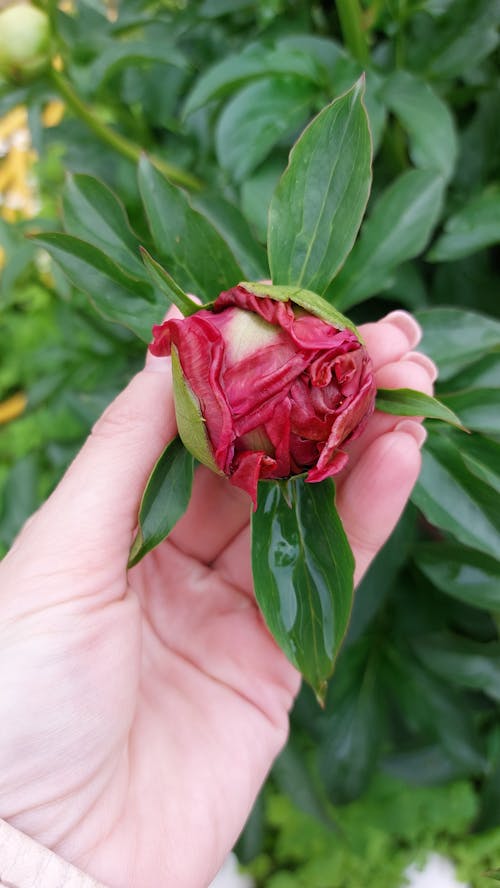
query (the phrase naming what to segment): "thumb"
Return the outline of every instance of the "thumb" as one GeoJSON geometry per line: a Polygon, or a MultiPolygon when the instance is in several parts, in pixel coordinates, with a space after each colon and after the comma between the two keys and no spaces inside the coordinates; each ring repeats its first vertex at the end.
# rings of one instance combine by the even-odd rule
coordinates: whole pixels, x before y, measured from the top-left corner
{"type": "Polygon", "coordinates": [[[72,568],[97,566],[111,559],[122,558],[125,566],[135,527],[142,493],[153,466],[166,445],[177,433],[173,404],[170,359],[148,357],[146,367],[134,377],[125,390],[111,403],[97,422],[85,444],[48,500],[23,530],[12,550],[13,555],[20,544],[29,544],[29,551],[34,555],[41,550],[46,561],[53,554],[60,570],[66,569],[65,562],[72,568]]]}

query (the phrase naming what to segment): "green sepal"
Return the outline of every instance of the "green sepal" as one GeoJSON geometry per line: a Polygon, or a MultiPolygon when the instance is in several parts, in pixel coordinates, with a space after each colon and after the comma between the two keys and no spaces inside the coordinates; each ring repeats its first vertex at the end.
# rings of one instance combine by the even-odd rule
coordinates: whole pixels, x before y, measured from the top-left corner
{"type": "Polygon", "coordinates": [[[311,314],[339,329],[350,329],[357,337],[361,343],[363,341],[355,325],[347,318],[320,296],[312,291],[291,286],[276,286],[267,284],[250,282],[241,282],[239,285],[260,298],[268,297],[275,301],[286,302],[290,301],[294,304],[304,309],[311,314]]]}
{"type": "Polygon", "coordinates": [[[219,475],[224,475],[216,465],[206,428],[206,424],[201,412],[198,400],[188,385],[184,376],[177,349],[172,345],[171,353],[175,410],[179,435],[186,449],[200,462],[219,475]]]}

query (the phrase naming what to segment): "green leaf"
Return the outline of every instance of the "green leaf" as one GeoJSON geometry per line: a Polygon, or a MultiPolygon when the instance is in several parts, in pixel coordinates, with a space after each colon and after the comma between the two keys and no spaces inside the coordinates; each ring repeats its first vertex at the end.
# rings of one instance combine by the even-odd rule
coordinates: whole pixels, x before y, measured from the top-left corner
{"type": "Polygon", "coordinates": [[[419,748],[394,752],[384,759],[383,767],[385,772],[411,785],[422,786],[436,784],[449,784],[451,780],[455,779],[461,775],[462,769],[454,762],[450,758],[446,750],[440,744],[436,743],[419,748]]]}
{"type": "Polygon", "coordinates": [[[269,277],[269,272],[266,252],[262,245],[257,241],[245,217],[235,204],[229,202],[217,192],[210,192],[205,190],[192,198],[193,207],[199,210],[213,225],[230,248],[239,265],[244,272],[244,276],[250,280],[258,280],[269,277]]]}
{"type": "Polygon", "coordinates": [[[468,428],[485,434],[500,435],[500,390],[496,388],[475,388],[447,395],[441,395],[443,403],[451,410],[458,412],[461,418],[468,428]]]}
{"type": "Polygon", "coordinates": [[[299,747],[293,740],[289,740],[286,746],[273,764],[272,775],[279,789],[290,798],[298,810],[310,815],[331,828],[333,822],[327,807],[324,793],[318,786],[318,782],[313,773],[299,747]]]}
{"type": "Polygon", "coordinates": [[[476,312],[451,308],[426,309],[416,312],[416,317],[423,329],[423,337],[420,349],[432,358],[439,368],[440,381],[446,380],[494,348],[500,347],[500,322],[476,312]]]}
{"type": "Polygon", "coordinates": [[[356,590],[352,614],[350,620],[345,645],[347,646],[358,640],[366,631],[368,626],[375,616],[379,612],[392,591],[396,580],[414,545],[416,536],[418,512],[412,503],[408,503],[399,521],[388,540],[375,557],[356,590]]]}
{"type": "Polygon", "coordinates": [[[309,82],[295,78],[273,78],[263,80],[250,84],[236,94],[226,105],[219,119],[216,130],[216,150],[219,163],[233,177],[236,182],[240,182],[248,176],[269,153],[272,147],[283,137],[299,128],[307,119],[315,92],[313,87],[309,82]]]}
{"type": "Polygon", "coordinates": [[[500,389],[500,351],[496,351],[485,355],[477,361],[469,365],[461,372],[449,380],[447,380],[445,394],[471,389],[482,389],[495,388],[500,389]]]}
{"type": "Polygon", "coordinates": [[[346,309],[386,288],[391,282],[391,277],[397,266],[419,254],[425,247],[439,218],[443,197],[445,184],[441,175],[428,170],[410,170],[399,176],[378,199],[369,217],[363,226],[360,237],[340,273],[327,292],[326,297],[340,308],[346,309]]]}
{"type": "Polygon", "coordinates": [[[407,647],[396,650],[388,647],[387,652],[388,663],[385,672],[386,683],[390,686],[409,725],[418,726],[438,739],[450,758],[459,765],[462,773],[479,774],[483,772],[485,763],[472,711],[464,707],[463,698],[447,684],[440,681],[408,653],[407,647]]]}
{"type": "Polygon", "coordinates": [[[497,558],[500,547],[500,513],[498,507],[498,496],[489,486],[470,472],[455,444],[445,435],[430,433],[423,451],[422,472],[411,497],[430,523],[451,533],[462,543],[497,558]]]}
{"type": "Polygon", "coordinates": [[[141,502],[138,521],[138,531],[130,552],[128,567],[133,567],[150,551],[166,538],[186,510],[190,499],[193,479],[194,463],[192,455],[185,449],[179,437],[175,437],[167,446],[159,458],[148,480],[141,502]]]}
{"type": "Polygon", "coordinates": [[[332,681],[328,704],[329,717],[322,723],[322,740],[319,751],[321,776],[330,798],[336,804],[344,804],[356,798],[365,790],[372,775],[379,756],[384,724],[384,701],[380,687],[377,657],[367,650],[367,643],[364,639],[343,653],[332,681]]]}
{"type": "Polygon", "coordinates": [[[451,177],[456,163],[458,147],[454,121],[448,106],[436,93],[429,84],[406,71],[399,70],[390,75],[383,88],[381,94],[391,111],[395,113],[409,137],[411,159],[417,167],[438,172],[447,180],[451,177]]]}
{"type": "Polygon", "coordinates": [[[445,594],[478,608],[496,611],[500,610],[500,563],[497,559],[455,543],[433,543],[419,545],[415,551],[415,560],[418,567],[431,582],[445,594]]]}
{"type": "Polygon", "coordinates": [[[391,414],[405,416],[421,416],[428,418],[437,419],[450,424],[464,431],[464,427],[455,413],[437,399],[419,391],[408,389],[378,389],[376,403],[376,409],[391,414]]]}
{"type": "Polygon", "coordinates": [[[241,203],[242,209],[249,223],[254,229],[259,240],[265,243],[267,236],[268,214],[273,194],[283,170],[285,159],[272,155],[251,177],[242,183],[241,190],[241,203]]]}
{"type": "Polygon", "coordinates": [[[471,435],[465,440],[461,439],[460,444],[460,449],[462,457],[468,469],[475,475],[480,478],[500,494],[500,443],[496,441],[480,435],[471,435]]]}
{"type": "Polygon", "coordinates": [[[288,166],[279,182],[272,199],[269,214],[268,251],[272,279],[275,284],[303,287],[321,295],[341,267],[352,247],[366,207],[371,183],[371,140],[366,111],[363,103],[364,81],[362,77],[347,93],[322,110],[305,130],[291,151],[288,166]]]}
{"type": "Polygon", "coordinates": [[[322,77],[321,70],[313,58],[305,53],[287,48],[269,48],[256,43],[237,54],[231,55],[214,65],[201,75],[187,99],[183,114],[187,116],[210,101],[224,96],[250,81],[275,75],[294,75],[312,83],[321,83],[322,77]]]}
{"type": "Polygon", "coordinates": [[[473,3],[468,0],[455,0],[450,15],[443,16],[437,25],[426,33],[419,34],[419,39],[415,41],[409,52],[411,66],[424,70],[427,76],[442,78],[462,77],[465,71],[471,71],[498,46],[498,25],[500,21],[500,7],[489,0],[477,0],[473,3]]]}
{"type": "Polygon", "coordinates": [[[112,260],[131,276],[141,279],[146,278],[139,256],[139,244],[129,225],[123,205],[112,191],[100,181],[88,175],[78,174],[68,174],[63,193],[64,227],[69,234],[82,239],[106,253],[112,260]]]}
{"type": "Polygon", "coordinates": [[[149,285],[132,278],[102,252],[92,245],[69,235],[51,232],[37,236],[32,239],[45,248],[59,264],[74,285],[87,294],[97,311],[109,320],[127,327],[147,343],[151,340],[151,327],[163,316],[166,306],[149,285]]]}
{"type": "Polygon", "coordinates": [[[341,522],[334,505],[334,486],[330,480],[315,484],[307,484],[302,477],[285,482],[260,482],[258,496],[258,507],[252,518],[252,563],[256,597],[270,631],[286,655],[313,687],[319,700],[324,701],[327,683],[346,630],[352,605],[354,560],[341,522]]]}
{"type": "Polygon", "coordinates": [[[134,66],[154,63],[167,64],[179,67],[187,67],[187,61],[185,55],[176,47],[172,44],[168,45],[163,41],[143,40],[128,40],[122,43],[113,42],[108,45],[85,70],[85,80],[91,90],[95,92],[108,80],[122,70],[130,68],[134,66]]]}
{"type": "Polygon", "coordinates": [[[423,664],[438,677],[464,688],[481,691],[494,700],[500,703],[500,641],[480,642],[446,632],[438,632],[416,639],[413,644],[413,649],[423,664]]]}
{"type": "Polygon", "coordinates": [[[231,251],[218,232],[202,214],[192,208],[184,192],[170,183],[151,164],[143,155],[139,164],[139,185],[150,227],[159,255],[170,262],[172,273],[182,286],[205,301],[213,300],[220,292],[233,286],[244,276],[231,251]]]}
{"type": "Polygon", "coordinates": [[[427,257],[430,261],[439,262],[447,262],[462,258],[496,243],[500,242],[500,186],[491,186],[480,194],[476,195],[457,212],[446,221],[443,233],[430,251],[427,257]]]}
{"type": "Polygon", "coordinates": [[[165,294],[169,301],[177,307],[185,317],[192,315],[200,309],[200,305],[195,302],[178,286],[174,280],[162,266],[157,262],[150,255],[143,247],[140,248],[143,261],[147,271],[153,283],[165,294]]]}
{"type": "Polygon", "coordinates": [[[27,519],[35,510],[39,504],[39,498],[37,488],[37,478],[38,470],[36,452],[32,452],[15,461],[11,468],[2,491],[2,496],[0,502],[0,539],[6,547],[9,547],[27,519]]]}

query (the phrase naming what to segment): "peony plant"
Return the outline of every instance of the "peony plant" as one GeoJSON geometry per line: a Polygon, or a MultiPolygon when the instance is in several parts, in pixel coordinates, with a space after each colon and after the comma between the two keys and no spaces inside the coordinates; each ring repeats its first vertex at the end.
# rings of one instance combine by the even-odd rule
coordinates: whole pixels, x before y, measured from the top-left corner
{"type": "Polygon", "coordinates": [[[178,436],[170,442],[154,468],[144,492],[129,561],[130,568],[168,535],[188,506],[196,464],[203,463],[248,494],[252,539],[252,566],[256,598],[266,622],[278,644],[323,701],[348,624],[353,600],[354,558],[335,506],[334,478],[347,463],[350,442],[361,436],[374,408],[399,415],[421,415],[459,424],[452,411],[420,392],[376,390],[369,355],[354,324],[331,304],[331,287],[354,245],[370,193],[372,145],[361,80],[320,112],[300,136],[274,192],[269,211],[267,261],[272,283],[246,281],[238,260],[215,226],[159,170],[156,158],[141,157],[138,169],[139,188],[155,249],[170,258],[169,271],[142,248],[143,264],[129,252],[125,269],[121,244],[130,244],[130,233],[117,200],[100,182],[84,176],[69,178],[65,199],[70,219],[81,198],[97,206],[120,239],[109,241],[109,249],[119,253],[118,264],[103,254],[84,220],[86,241],[68,234],[44,233],[36,237],[77,283],[82,282],[107,318],[127,324],[148,342],[153,324],[152,354],[171,355],[178,436]],[[180,316],[164,319],[166,301],[180,309],[180,316]],[[188,295],[177,280],[197,293],[202,305],[188,295]]]}

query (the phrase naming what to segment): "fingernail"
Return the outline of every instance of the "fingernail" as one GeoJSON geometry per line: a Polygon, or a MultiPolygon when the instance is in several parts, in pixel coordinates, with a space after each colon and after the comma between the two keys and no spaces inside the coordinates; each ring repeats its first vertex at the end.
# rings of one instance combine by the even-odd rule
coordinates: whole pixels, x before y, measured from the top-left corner
{"type": "Polygon", "coordinates": [[[397,310],[388,314],[384,320],[388,321],[398,328],[404,333],[408,340],[409,346],[411,348],[418,344],[422,336],[422,329],[418,323],[411,314],[403,310],[397,310]]]}
{"type": "Polygon", "coordinates": [[[407,419],[401,421],[395,426],[394,431],[399,431],[412,436],[416,442],[418,447],[421,448],[427,437],[427,432],[423,425],[416,421],[407,419]]]}
{"type": "Polygon", "coordinates": [[[423,367],[429,375],[431,382],[434,382],[438,376],[438,369],[434,362],[426,355],[416,351],[410,351],[404,356],[403,360],[409,360],[423,367]]]}

